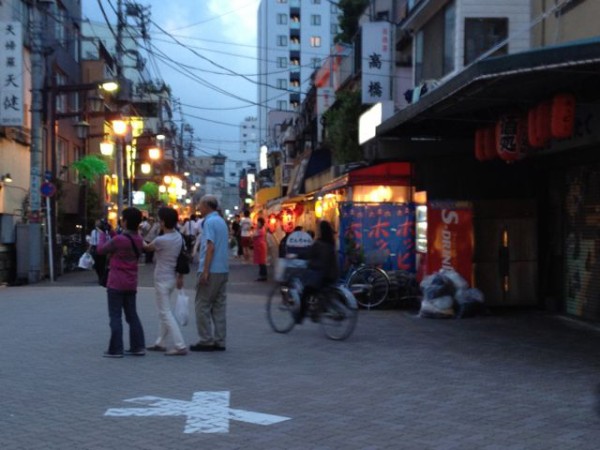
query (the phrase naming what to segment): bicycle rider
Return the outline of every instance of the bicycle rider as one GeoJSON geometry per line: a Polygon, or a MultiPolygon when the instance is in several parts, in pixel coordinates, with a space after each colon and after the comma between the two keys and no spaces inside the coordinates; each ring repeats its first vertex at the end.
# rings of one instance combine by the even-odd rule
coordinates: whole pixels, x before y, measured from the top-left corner
{"type": "Polygon", "coordinates": [[[327,285],[337,282],[339,274],[335,242],[335,233],[331,224],[327,221],[322,220],[319,224],[318,231],[318,237],[313,243],[309,249],[307,256],[308,262],[308,266],[299,279],[301,286],[296,285],[291,291],[292,295],[296,297],[294,300],[300,303],[300,307],[294,312],[294,318],[297,324],[301,324],[306,314],[308,300],[310,296],[316,293],[322,288],[327,285]]]}

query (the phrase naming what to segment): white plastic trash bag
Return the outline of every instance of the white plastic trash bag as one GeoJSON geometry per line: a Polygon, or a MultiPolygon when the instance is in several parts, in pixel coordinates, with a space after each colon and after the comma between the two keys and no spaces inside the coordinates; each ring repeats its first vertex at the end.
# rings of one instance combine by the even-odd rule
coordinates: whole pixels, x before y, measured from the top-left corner
{"type": "Polygon", "coordinates": [[[78,263],[78,267],[85,270],[90,270],[93,268],[94,264],[94,260],[92,256],[87,252],[84,252],[80,258],[78,263]]]}
{"type": "Polygon", "coordinates": [[[189,298],[183,289],[178,289],[177,294],[174,314],[176,319],[181,326],[186,326],[188,322],[189,318],[189,298]]]}

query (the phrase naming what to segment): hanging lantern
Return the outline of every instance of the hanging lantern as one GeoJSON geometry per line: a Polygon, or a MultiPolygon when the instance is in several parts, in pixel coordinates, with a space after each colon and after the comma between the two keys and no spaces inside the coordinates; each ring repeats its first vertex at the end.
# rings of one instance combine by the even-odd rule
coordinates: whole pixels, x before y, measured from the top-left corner
{"type": "Polygon", "coordinates": [[[509,162],[515,161],[521,159],[524,155],[524,140],[526,128],[526,121],[517,113],[507,114],[501,117],[496,126],[497,150],[498,156],[503,160],[509,162]]]}
{"type": "Polygon", "coordinates": [[[484,137],[485,129],[481,128],[476,130],[475,135],[474,143],[475,147],[475,158],[479,161],[486,161],[486,155],[484,149],[484,137]]]}
{"type": "Polygon", "coordinates": [[[552,103],[548,100],[537,105],[528,112],[528,143],[531,147],[538,148],[545,147],[549,142],[551,137],[550,124],[552,103]]]}
{"type": "Polygon", "coordinates": [[[552,98],[551,115],[551,137],[558,139],[565,139],[570,137],[573,135],[575,123],[575,97],[571,94],[557,94],[552,98]]]}
{"type": "Polygon", "coordinates": [[[297,217],[302,215],[304,211],[304,207],[302,203],[297,203],[294,208],[294,213],[297,217]]]}
{"type": "Polygon", "coordinates": [[[276,231],[277,227],[277,221],[278,223],[277,216],[274,214],[270,214],[268,218],[267,225],[268,229],[273,233],[276,231]]]}
{"type": "Polygon", "coordinates": [[[288,208],[282,211],[281,219],[281,223],[283,231],[287,233],[291,233],[293,230],[295,226],[294,218],[294,214],[293,210],[288,208]]]}
{"type": "Polygon", "coordinates": [[[483,152],[486,160],[490,160],[494,159],[498,157],[497,151],[496,140],[496,127],[493,125],[485,128],[483,132],[483,152]]]}

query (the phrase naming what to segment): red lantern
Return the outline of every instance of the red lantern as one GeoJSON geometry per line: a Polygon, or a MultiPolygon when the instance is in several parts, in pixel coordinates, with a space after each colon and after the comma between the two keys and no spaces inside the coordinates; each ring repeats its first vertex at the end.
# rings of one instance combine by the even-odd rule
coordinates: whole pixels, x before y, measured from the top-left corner
{"type": "Polygon", "coordinates": [[[497,152],[496,139],[496,127],[492,125],[484,129],[483,138],[483,149],[486,160],[490,160],[494,159],[498,156],[497,152]]]}
{"type": "Polygon", "coordinates": [[[551,137],[558,139],[565,139],[570,137],[573,135],[575,123],[575,97],[571,94],[557,94],[552,98],[551,117],[551,137]]]}
{"type": "Polygon", "coordinates": [[[546,101],[539,104],[530,110],[528,116],[528,142],[531,147],[538,148],[545,147],[550,140],[551,136],[550,124],[552,103],[550,101],[546,101]]]}
{"type": "Polygon", "coordinates": [[[301,216],[304,211],[304,207],[302,203],[297,203],[294,208],[294,214],[297,216],[301,216]]]}
{"type": "Polygon", "coordinates": [[[277,227],[277,216],[274,214],[270,214],[268,218],[267,225],[268,229],[273,233],[276,231],[277,227]]]}
{"type": "Polygon", "coordinates": [[[293,210],[288,208],[282,211],[281,219],[281,223],[283,231],[286,233],[291,233],[293,230],[295,226],[294,221],[294,215],[293,210]]]}
{"type": "Polygon", "coordinates": [[[486,156],[484,150],[484,137],[485,129],[478,129],[475,133],[475,139],[474,143],[475,147],[475,156],[478,161],[486,161],[486,156]]]}
{"type": "Polygon", "coordinates": [[[509,162],[515,161],[520,159],[524,156],[526,131],[526,121],[517,113],[507,114],[501,117],[496,126],[497,148],[498,156],[503,160],[509,162]]]}

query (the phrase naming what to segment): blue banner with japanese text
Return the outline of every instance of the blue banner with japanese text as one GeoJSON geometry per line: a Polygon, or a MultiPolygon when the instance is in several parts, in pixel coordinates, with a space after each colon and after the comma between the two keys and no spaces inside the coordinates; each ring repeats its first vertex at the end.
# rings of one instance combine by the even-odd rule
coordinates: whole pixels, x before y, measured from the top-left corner
{"type": "Polygon", "coordinates": [[[385,270],[404,270],[415,273],[415,209],[414,204],[399,203],[366,203],[344,202],[338,205],[340,214],[340,228],[339,232],[341,263],[341,268],[348,268],[351,263],[362,261],[378,265],[385,270]]]}

